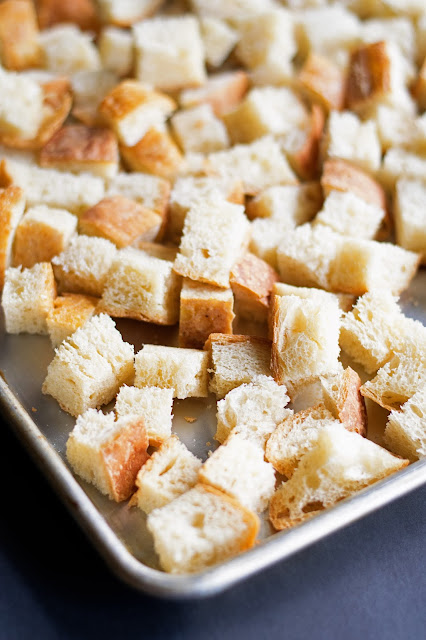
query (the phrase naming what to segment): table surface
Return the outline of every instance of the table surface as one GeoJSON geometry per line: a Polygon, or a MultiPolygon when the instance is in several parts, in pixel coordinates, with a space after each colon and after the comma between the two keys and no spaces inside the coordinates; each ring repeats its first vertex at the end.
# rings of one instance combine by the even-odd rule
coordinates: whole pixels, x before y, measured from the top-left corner
{"type": "Polygon", "coordinates": [[[323,639],[424,639],[426,634],[426,487],[414,492],[330,537],[220,595],[208,599],[177,602],[156,599],[132,590],[113,576],[74,522],[6,424],[2,421],[1,425],[4,442],[0,478],[5,503],[0,525],[0,640],[112,638],[134,638],[201,640],[252,638],[323,639]]]}

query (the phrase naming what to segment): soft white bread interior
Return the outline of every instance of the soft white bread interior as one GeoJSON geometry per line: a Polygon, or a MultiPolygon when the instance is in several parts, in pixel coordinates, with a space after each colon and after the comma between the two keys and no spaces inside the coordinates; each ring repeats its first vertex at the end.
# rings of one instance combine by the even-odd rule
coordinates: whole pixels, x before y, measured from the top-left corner
{"type": "Polygon", "coordinates": [[[426,216],[423,204],[426,194],[426,182],[421,180],[411,180],[403,178],[397,181],[395,194],[394,207],[394,213],[396,240],[397,244],[408,250],[422,254],[422,262],[426,263],[426,216]]]}
{"type": "Polygon", "coordinates": [[[413,461],[422,458],[426,456],[426,409],[424,389],[420,388],[417,392],[402,405],[400,410],[392,410],[389,415],[384,434],[384,443],[391,451],[398,455],[413,461]]]}
{"type": "Polygon", "coordinates": [[[234,29],[224,20],[214,17],[203,17],[200,21],[201,34],[205,51],[206,62],[212,67],[218,67],[222,65],[233,49],[239,38],[238,32],[234,29]]]}
{"type": "Polygon", "coordinates": [[[138,202],[147,208],[156,212],[163,218],[165,217],[170,193],[170,183],[166,180],[158,176],[151,175],[144,173],[130,173],[120,172],[113,178],[108,180],[106,184],[105,196],[110,197],[120,195],[138,202]]]}
{"type": "Polygon", "coordinates": [[[375,237],[384,219],[385,213],[383,209],[377,206],[365,202],[365,200],[350,192],[344,192],[332,191],[327,197],[322,208],[314,218],[313,225],[324,225],[341,234],[370,239],[375,237]]]}
{"type": "Polygon", "coordinates": [[[93,42],[93,36],[87,33],[82,32],[79,28],[71,24],[59,24],[43,30],[40,35],[40,43],[42,50],[42,54],[45,68],[57,72],[65,74],[72,74],[81,71],[95,71],[101,69],[101,63],[99,54],[97,49],[93,42]]]}
{"type": "Polygon", "coordinates": [[[143,418],[149,442],[151,446],[159,446],[171,436],[172,420],[173,390],[168,388],[150,387],[149,386],[140,388],[132,386],[123,385],[120,389],[116,399],[115,407],[115,411],[118,417],[130,415],[136,415],[143,418]]]}
{"type": "Polygon", "coordinates": [[[40,84],[13,72],[8,72],[0,67],[0,93],[2,97],[0,104],[0,135],[9,135],[18,136],[22,138],[32,138],[36,136],[42,121],[43,112],[42,108],[43,104],[43,93],[40,84]]]}
{"type": "Polygon", "coordinates": [[[119,76],[127,76],[131,75],[133,64],[133,39],[130,31],[112,26],[105,26],[99,35],[98,46],[103,69],[111,71],[115,73],[119,76]]]}

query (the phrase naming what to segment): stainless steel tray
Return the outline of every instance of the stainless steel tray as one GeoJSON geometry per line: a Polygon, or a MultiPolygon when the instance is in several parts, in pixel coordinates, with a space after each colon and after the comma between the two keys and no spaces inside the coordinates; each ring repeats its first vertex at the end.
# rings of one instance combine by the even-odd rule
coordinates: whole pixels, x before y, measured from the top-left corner
{"type": "MultiPolygon", "coordinates": [[[[137,589],[154,595],[177,598],[204,597],[221,591],[271,565],[283,560],[329,534],[336,531],[410,491],[426,483],[426,460],[420,461],[348,499],[294,529],[279,533],[273,533],[265,517],[262,524],[259,544],[251,550],[215,567],[195,575],[181,576],[168,575],[159,569],[151,537],[146,529],[144,513],[125,504],[116,504],[104,497],[93,487],[74,477],[65,459],[65,445],[75,419],[62,411],[53,399],[42,395],[41,388],[53,352],[47,336],[7,335],[4,330],[4,319],[0,312],[0,408],[47,478],[113,571],[122,579],[137,589]]],[[[211,397],[207,402],[194,399],[175,402],[173,428],[192,451],[203,458],[216,446],[213,437],[215,430],[215,400],[211,397]],[[197,417],[193,424],[185,421],[186,416],[197,417]]],[[[173,331],[129,321],[119,321],[118,326],[125,338],[139,349],[143,342],[174,344],[176,336],[173,331]]],[[[426,271],[422,269],[401,301],[406,314],[426,323],[426,271]]],[[[385,413],[372,407],[370,438],[380,442],[385,413]]]]}

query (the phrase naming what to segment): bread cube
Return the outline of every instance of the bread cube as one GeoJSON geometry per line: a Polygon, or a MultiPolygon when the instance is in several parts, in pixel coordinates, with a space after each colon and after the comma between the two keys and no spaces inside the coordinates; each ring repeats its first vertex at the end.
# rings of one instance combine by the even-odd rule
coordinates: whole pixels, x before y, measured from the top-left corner
{"type": "Polygon", "coordinates": [[[132,498],[132,503],[148,514],[153,510],[164,506],[193,487],[198,481],[198,471],[201,465],[201,461],[189,451],[175,434],[163,442],[158,450],[154,452],[146,464],[141,467],[136,479],[137,491],[132,498]]]}
{"type": "Polygon", "coordinates": [[[344,192],[333,191],[326,197],[323,207],[316,216],[313,222],[313,226],[322,225],[330,228],[334,231],[343,235],[368,239],[373,239],[377,233],[385,216],[384,210],[372,204],[366,202],[350,191],[344,192]]]}
{"type": "Polygon", "coordinates": [[[355,165],[339,158],[330,158],[325,161],[323,167],[323,172],[321,178],[321,185],[326,197],[333,191],[345,192],[349,191],[361,198],[366,202],[381,208],[386,212],[386,195],[382,186],[367,173],[355,165]]]}
{"type": "Polygon", "coordinates": [[[25,267],[30,267],[39,262],[50,262],[53,257],[64,251],[77,229],[77,217],[65,210],[49,208],[43,205],[38,205],[27,210],[16,230],[13,253],[13,262],[15,266],[21,265],[25,267]]]}
{"type": "Polygon", "coordinates": [[[317,7],[304,9],[297,15],[299,48],[299,52],[304,59],[311,51],[332,59],[336,57],[336,53],[340,50],[350,51],[357,42],[361,33],[361,23],[359,18],[342,6],[334,5],[335,6],[317,7]]]}
{"type": "Polygon", "coordinates": [[[101,63],[98,51],[92,40],[92,36],[82,32],[79,28],[72,24],[62,24],[48,28],[40,33],[39,41],[41,46],[44,65],[46,69],[65,74],[72,74],[81,71],[93,71],[101,69],[101,63]]]}
{"type": "Polygon", "coordinates": [[[239,37],[237,31],[228,25],[224,20],[213,17],[205,17],[200,20],[201,35],[205,51],[206,62],[213,67],[220,67],[225,61],[238,41],[239,37]]]}
{"type": "Polygon", "coordinates": [[[23,190],[18,187],[11,186],[6,189],[0,189],[0,284],[0,292],[3,288],[6,269],[11,266],[12,258],[12,249],[16,231],[23,214],[25,207],[25,199],[23,190]]]}
{"type": "Polygon", "coordinates": [[[268,0],[216,0],[213,4],[208,0],[191,0],[191,6],[193,11],[201,17],[214,17],[232,22],[240,23],[238,21],[248,16],[254,16],[262,13],[265,9],[269,9],[273,4],[268,0]]]}
{"type": "Polygon", "coordinates": [[[424,208],[424,203],[426,196],[426,182],[418,180],[401,179],[397,181],[394,204],[394,215],[396,239],[397,244],[409,250],[422,254],[422,263],[426,264],[426,211],[424,208]]]}
{"type": "Polygon", "coordinates": [[[257,219],[251,223],[251,236],[249,248],[252,253],[269,264],[273,269],[278,270],[277,249],[288,230],[288,223],[284,220],[273,218],[257,219]]]}
{"type": "Polygon", "coordinates": [[[273,299],[275,295],[282,296],[292,295],[307,299],[313,298],[326,303],[330,300],[334,300],[342,311],[349,311],[352,309],[355,298],[349,294],[339,294],[333,293],[312,287],[305,287],[295,286],[280,282],[272,284],[271,298],[273,299]]]}
{"type": "Polygon", "coordinates": [[[279,136],[279,142],[282,150],[285,154],[295,172],[304,180],[314,180],[319,177],[320,169],[320,145],[324,133],[325,117],[323,109],[318,104],[313,104],[311,110],[309,122],[307,128],[297,128],[279,136]]]}
{"type": "Polygon", "coordinates": [[[139,81],[151,84],[164,91],[173,91],[187,87],[198,86],[204,83],[206,76],[204,65],[204,51],[198,23],[195,17],[190,15],[174,17],[158,17],[142,21],[133,27],[136,56],[136,76],[139,81]]]}
{"type": "Polygon", "coordinates": [[[53,303],[53,307],[49,312],[46,319],[48,333],[53,347],[58,347],[64,340],[70,336],[89,319],[94,315],[98,303],[98,299],[90,296],[79,294],[66,293],[61,296],[56,297],[53,303]]]}
{"type": "Polygon", "coordinates": [[[56,24],[70,23],[74,23],[79,26],[81,30],[95,31],[98,27],[98,18],[95,6],[92,0],[61,0],[60,4],[57,0],[38,0],[36,8],[40,29],[45,29],[56,24]]]}
{"type": "Polygon", "coordinates": [[[270,304],[270,296],[273,284],[279,280],[278,273],[266,262],[251,253],[247,252],[233,265],[230,275],[230,284],[234,295],[238,316],[261,322],[266,322],[270,304]]]}
{"type": "Polygon", "coordinates": [[[104,98],[100,104],[99,111],[107,124],[113,128],[122,143],[127,146],[132,146],[139,142],[151,128],[161,128],[176,106],[174,101],[166,95],[148,88],[135,80],[128,79],[123,81],[111,90],[104,98]]]}
{"type": "Polygon", "coordinates": [[[169,134],[165,131],[161,131],[152,127],[142,138],[138,143],[130,147],[121,144],[121,150],[122,156],[127,166],[133,171],[150,173],[173,180],[184,165],[184,160],[181,153],[169,134]]]}
{"type": "Polygon", "coordinates": [[[162,388],[173,389],[173,397],[181,399],[189,397],[208,397],[208,354],[200,350],[161,346],[157,345],[145,345],[135,356],[135,379],[134,383],[136,387],[156,386],[162,388]]]}
{"type": "Polygon", "coordinates": [[[401,406],[401,410],[392,410],[389,415],[384,434],[384,441],[386,446],[394,453],[413,462],[426,456],[426,445],[425,402],[423,389],[419,389],[416,393],[401,406]]]}
{"type": "Polygon", "coordinates": [[[415,26],[412,20],[407,16],[382,16],[365,20],[362,24],[361,41],[365,43],[375,43],[386,40],[396,45],[404,57],[404,62],[410,67],[416,54],[416,39],[415,26]]]}
{"type": "Polygon", "coordinates": [[[229,141],[226,129],[222,121],[214,115],[212,107],[208,104],[204,104],[198,106],[176,112],[171,119],[171,123],[174,134],[180,146],[184,152],[196,152],[207,153],[220,150],[229,147],[229,141]]]}
{"type": "Polygon", "coordinates": [[[124,383],[129,383],[132,378],[134,370],[133,360],[134,348],[123,340],[112,319],[104,314],[94,316],[89,320],[59,346],[52,361],[49,365],[42,389],[43,393],[53,396],[58,402],[63,410],[74,416],[84,413],[88,408],[97,408],[110,402],[124,383]]]}
{"type": "Polygon", "coordinates": [[[73,96],[73,104],[72,115],[78,120],[89,126],[104,126],[104,121],[99,113],[98,108],[103,99],[117,84],[119,79],[116,73],[110,70],[103,69],[92,71],[80,71],[72,75],[71,81],[73,96]]]}
{"type": "Polygon", "coordinates": [[[35,265],[30,269],[26,269],[9,267],[6,271],[1,302],[5,316],[5,324],[6,332],[15,334],[24,333],[47,334],[46,318],[53,306],[53,302],[56,295],[56,289],[51,263],[42,262],[35,265]]]}
{"type": "Polygon", "coordinates": [[[143,206],[157,213],[164,219],[166,215],[170,192],[170,183],[166,180],[157,176],[153,176],[148,174],[136,173],[131,174],[120,172],[106,183],[105,197],[110,197],[119,195],[134,200],[143,206]]]}
{"type": "Polygon", "coordinates": [[[194,573],[210,567],[252,547],[255,541],[259,527],[258,517],[235,500],[210,487],[198,483],[197,485],[165,506],[150,513],[147,522],[148,529],[154,537],[154,546],[164,570],[175,574],[194,573]]]}
{"type": "Polygon", "coordinates": [[[174,325],[179,319],[179,297],[181,285],[181,280],[174,272],[172,262],[147,255],[146,253],[133,248],[126,248],[119,251],[113,260],[106,279],[100,304],[100,308],[110,315],[117,317],[123,317],[165,325],[174,325]]]}
{"type": "Polygon", "coordinates": [[[401,148],[392,148],[387,151],[384,157],[380,173],[381,182],[390,190],[394,189],[397,180],[402,177],[406,179],[424,180],[426,169],[426,157],[401,148]]]}
{"type": "Polygon", "coordinates": [[[37,18],[33,3],[29,0],[6,0],[0,4],[0,61],[5,68],[13,70],[22,70],[31,67],[38,66],[40,62],[40,49],[38,41],[38,31],[37,18]]]}
{"type": "Polygon", "coordinates": [[[106,239],[81,235],[73,238],[62,253],[52,259],[52,263],[56,279],[61,291],[83,293],[97,297],[101,296],[104,288],[107,275],[117,251],[114,245],[106,239]]]}
{"type": "Polygon", "coordinates": [[[344,425],[347,430],[355,432],[365,437],[367,434],[367,414],[364,399],[360,392],[361,380],[359,376],[351,367],[347,367],[344,371],[332,376],[322,377],[321,382],[323,393],[325,406],[333,415],[337,419],[344,425]]]}
{"type": "Polygon", "coordinates": [[[210,389],[221,400],[228,392],[242,384],[251,382],[254,377],[260,375],[271,376],[270,368],[271,344],[269,340],[255,336],[239,335],[211,334],[204,347],[209,354],[210,366],[212,377],[210,383],[210,389]]]}
{"type": "Polygon", "coordinates": [[[223,444],[229,436],[236,433],[264,449],[268,438],[282,420],[293,412],[285,407],[290,402],[285,385],[279,385],[270,377],[260,375],[253,378],[251,382],[242,384],[228,392],[225,397],[217,403],[217,427],[215,439],[223,444]]]}
{"type": "Polygon", "coordinates": [[[426,57],[420,69],[419,73],[414,89],[414,95],[417,100],[418,104],[421,109],[426,109],[426,57]]]}
{"type": "Polygon", "coordinates": [[[151,241],[156,239],[159,234],[162,223],[162,217],[150,209],[130,199],[116,195],[102,200],[93,207],[84,212],[79,220],[79,230],[86,235],[103,237],[111,241],[119,248],[125,247],[140,241],[151,241]]]}
{"type": "Polygon", "coordinates": [[[342,69],[336,64],[327,58],[312,51],[305,61],[298,75],[298,81],[302,90],[311,100],[319,102],[327,111],[332,110],[340,110],[344,107],[346,86],[346,78],[342,69]]]}
{"type": "Polygon", "coordinates": [[[355,114],[348,111],[341,112],[331,111],[329,117],[324,140],[324,153],[327,158],[339,158],[348,160],[368,172],[374,172],[380,167],[381,157],[381,149],[377,133],[377,128],[374,121],[369,121],[361,122],[355,114]]]}
{"type": "Polygon", "coordinates": [[[311,182],[298,185],[282,185],[269,187],[257,195],[246,207],[248,217],[251,219],[258,218],[268,218],[279,219],[287,222],[289,226],[297,226],[310,221],[322,206],[323,200],[321,185],[317,182],[311,182]]]}
{"type": "Polygon", "coordinates": [[[31,138],[35,137],[41,125],[43,117],[43,92],[41,87],[38,83],[13,72],[9,72],[5,71],[0,68],[0,135],[16,136],[22,138],[31,138]]]}
{"type": "Polygon", "coordinates": [[[210,104],[215,114],[219,116],[230,111],[238,105],[248,90],[249,84],[249,78],[246,72],[242,70],[234,70],[215,74],[207,77],[206,81],[201,87],[183,90],[180,95],[179,100],[181,106],[186,108],[196,106],[202,104],[210,104]]]}
{"type": "Polygon", "coordinates": [[[161,6],[163,0],[133,0],[125,2],[121,0],[97,0],[97,4],[101,19],[105,22],[124,27],[129,26],[141,20],[150,16],[155,13],[157,9],[161,6]]]}
{"type": "Polygon", "coordinates": [[[67,442],[66,454],[68,461],[76,474],[93,485],[101,492],[117,502],[127,500],[133,491],[137,474],[140,468],[149,457],[147,451],[148,441],[143,421],[135,416],[125,417],[114,421],[114,413],[104,414],[93,409],[89,409],[79,416],[67,442]]]}
{"type": "Polygon", "coordinates": [[[232,334],[232,322],[235,316],[233,312],[234,300],[231,289],[222,289],[214,286],[193,281],[184,278],[180,299],[179,334],[179,346],[189,348],[202,348],[211,333],[217,333],[232,334]]]}
{"type": "Polygon", "coordinates": [[[131,74],[133,65],[133,40],[131,32],[124,29],[117,28],[112,26],[108,26],[103,28],[100,34],[98,42],[99,52],[103,68],[111,71],[115,73],[119,76],[128,76],[131,74]]]}
{"type": "Polygon", "coordinates": [[[172,421],[173,390],[168,388],[161,388],[148,386],[140,388],[132,386],[123,385],[120,389],[116,399],[115,410],[118,418],[133,415],[137,415],[143,419],[150,446],[158,447],[164,442],[168,441],[171,435],[172,421]]]}
{"type": "Polygon", "coordinates": [[[282,484],[271,499],[270,508],[270,519],[276,530],[285,529],[300,523],[326,508],[383,478],[403,468],[408,464],[408,460],[401,460],[378,445],[354,433],[349,432],[339,425],[331,425],[322,429],[313,448],[303,456],[297,469],[290,480],[282,484]]]}

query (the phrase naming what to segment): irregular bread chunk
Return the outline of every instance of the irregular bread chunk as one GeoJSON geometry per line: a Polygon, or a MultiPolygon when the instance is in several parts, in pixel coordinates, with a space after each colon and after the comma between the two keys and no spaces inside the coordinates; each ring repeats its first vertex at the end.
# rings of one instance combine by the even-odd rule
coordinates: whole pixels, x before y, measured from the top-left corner
{"type": "Polygon", "coordinates": [[[56,297],[53,303],[53,307],[50,311],[46,319],[48,331],[53,348],[59,346],[64,340],[70,336],[81,326],[95,314],[98,299],[93,297],[80,294],[65,293],[61,296],[56,297]]]}
{"type": "Polygon", "coordinates": [[[193,107],[176,112],[171,119],[171,123],[174,134],[180,146],[184,152],[194,152],[207,153],[229,148],[229,140],[225,125],[214,113],[212,107],[208,104],[203,104],[198,106],[193,107]]]}
{"type": "Polygon", "coordinates": [[[400,148],[391,148],[385,154],[380,171],[380,178],[383,184],[389,189],[393,189],[396,183],[399,178],[424,180],[426,173],[426,158],[419,154],[400,148]]]}
{"type": "Polygon", "coordinates": [[[12,248],[16,231],[25,209],[25,199],[23,190],[18,187],[12,186],[0,191],[0,292],[3,288],[6,269],[11,266],[12,256],[12,248]]]}
{"type": "Polygon", "coordinates": [[[220,67],[225,61],[240,38],[237,31],[221,19],[213,17],[204,17],[200,21],[201,34],[205,50],[206,62],[212,67],[220,67]]]}
{"type": "Polygon", "coordinates": [[[303,92],[306,93],[311,100],[319,102],[326,110],[341,110],[344,105],[346,85],[346,79],[343,70],[337,65],[325,57],[311,52],[305,61],[298,76],[298,81],[303,92]]]}
{"type": "Polygon", "coordinates": [[[46,29],[41,33],[39,38],[45,67],[50,70],[66,74],[72,74],[81,71],[94,71],[101,69],[101,63],[98,51],[92,40],[92,36],[79,30],[79,28],[72,24],[61,24],[46,29]]]}
{"type": "Polygon", "coordinates": [[[343,372],[336,375],[321,378],[325,405],[335,418],[339,420],[344,425],[347,430],[356,432],[365,437],[367,434],[367,416],[365,402],[360,392],[361,380],[358,374],[348,366],[343,372]]]}
{"type": "Polygon", "coordinates": [[[100,55],[103,68],[113,72],[121,77],[131,75],[133,64],[133,39],[130,31],[112,26],[108,26],[103,28],[99,36],[98,45],[100,55]]]}
{"type": "Polygon", "coordinates": [[[247,91],[249,86],[249,79],[247,73],[242,70],[234,70],[215,74],[207,77],[206,81],[201,87],[192,89],[186,89],[180,93],[179,101],[182,107],[192,107],[201,104],[210,104],[215,114],[219,116],[230,111],[238,105],[247,91]]]}
{"type": "Polygon", "coordinates": [[[31,138],[35,137],[42,122],[43,114],[43,92],[40,84],[30,79],[13,72],[8,72],[0,68],[0,135],[6,135],[17,136],[23,138],[31,138]]]}
{"type": "Polygon", "coordinates": [[[385,217],[385,210],[367,202],[350,191],[344,192],[332,191],[325,199],[323,207],[318,213],[313,221],[313,225],[324,225],[331,228],[334,231],[343,235],[368,239],[373,239],[376,235],[385,217]]]}
{"type": "Polygon", "coordinates": [[[40,62],[40,48],[38,40],[39,33],[34,5],[30,0],[6,0],[0,4],[0,59],[1,63],[5,68],[13,70],[22,70],[31,67],[38,66],[40,62]]]}
{"type": "Polygon", "coordinates": [[[279,279],[278,273],[267,263],[251,253],[247,252],[233,265],[230,275],[230,283],[235,299],[238,315],[261,322],[266,321],[270,305],[270,298],[272,287],[279,279]]]}
{"type": "Polygon", "coordinates": [[[144,206],[156,212],[164,219],[166,214],[170,192],[170,183],[166,180],[157,176],[140,173],[133,173],[131,174],[120,172],[113,178],[107,181],[105,196],[108,197],[120,195],[138,202],[144,206]]]}
{"type": "Polygon", "coordinates": [[[130,415],[136,415],[143,418],[150,446],[159,446],[171,436],[172,420],[173,390],[168,388],[149,387],[151,386],[139,388],[132,386],[123,385],[120,389],[116,399],[115,407],[115,411],[118,417],[122,417],[130,415]]]}
{"type": "Polygon", "coordinates": [[[392,410],[389,415],[384,434],[384,441],[386,446],[394,453],[412,461],[426,457],[426,413],[424,389],[420,388],[417,392],[402,405],[400,410],[392,410]]]}
{"type": "Polygon", "coordinates": [[[329,195],[331,191],[345,192],[350,191],[367,202],[380,208],[386,211],[386,195],[382,186],[367,173],[353,164],[344,160],[337,158],[331,158],[324,161],[321,183],[325,196],[329,195]]]}
{"type": "Polygon", "coordinates": [[[89,126],[102,126],[104,123],[98,111],[98,108],[104,97],[108,93],[117,85],[119,79],[115,72],[107,69],[101,69],[93,71],[80,71],[72,75],[71,82],[73,97],[73,102],[72,115],[78,120],[89,126]]]}
{"type": "Polygon", "coordinates": [[[323,109],[318,104],[313,104],[311,110],[307,127],[293,129],[278,137],[281,148],[289,160],[291,166],[300,178],[307,181],[318,179],[320,172],[320,159],[321,144],[324,136],[325,118],[323,109]]]}
{"type": "Polygon", "coordinates": [[[268,218],[279,219],[287,222],[289,226],[297,226],[310,221],[320,209],[322,205],[323,199],[321,187],[318,182],[311,182],[295,185],[282,185],[269,187],[257,195],[252,201],[247,204],[247,214],[250,219],[261,218],[268,218]]]}
{"type": "Polygon", "coordinates": [[[121,153],[125,162],[132,171],[151,173],[169,179],[174,179],[175,177],[184,166],[184,159],[179,149],[167,131],[163,131],[155,128],[150,128],[148,132],[133,146],[129,146],[121,145],[121,153]]]}
{"type": "Polygon", "coordinates": [[[402,178],[397,181],[393,211],[394,215],[396,239],[397,244],[406,249],[422,254],[422,263],[426,264],[426,210],[424,206],[426,195],[426,182],[419,180],[411,180],[402,178]]]}
{"type": "Polygon", "coordinates": [[[336,111],[331,111],[328,121],[325,136],[323,142],[323,150],[326,158],[340,158],[351,162],[367,172],[373,172],[379,169],[381,161],[381,148],[377,133],[376,123],[372,120],[362,122],[354,113],[347,111],[338,112],[336,111]]]}

